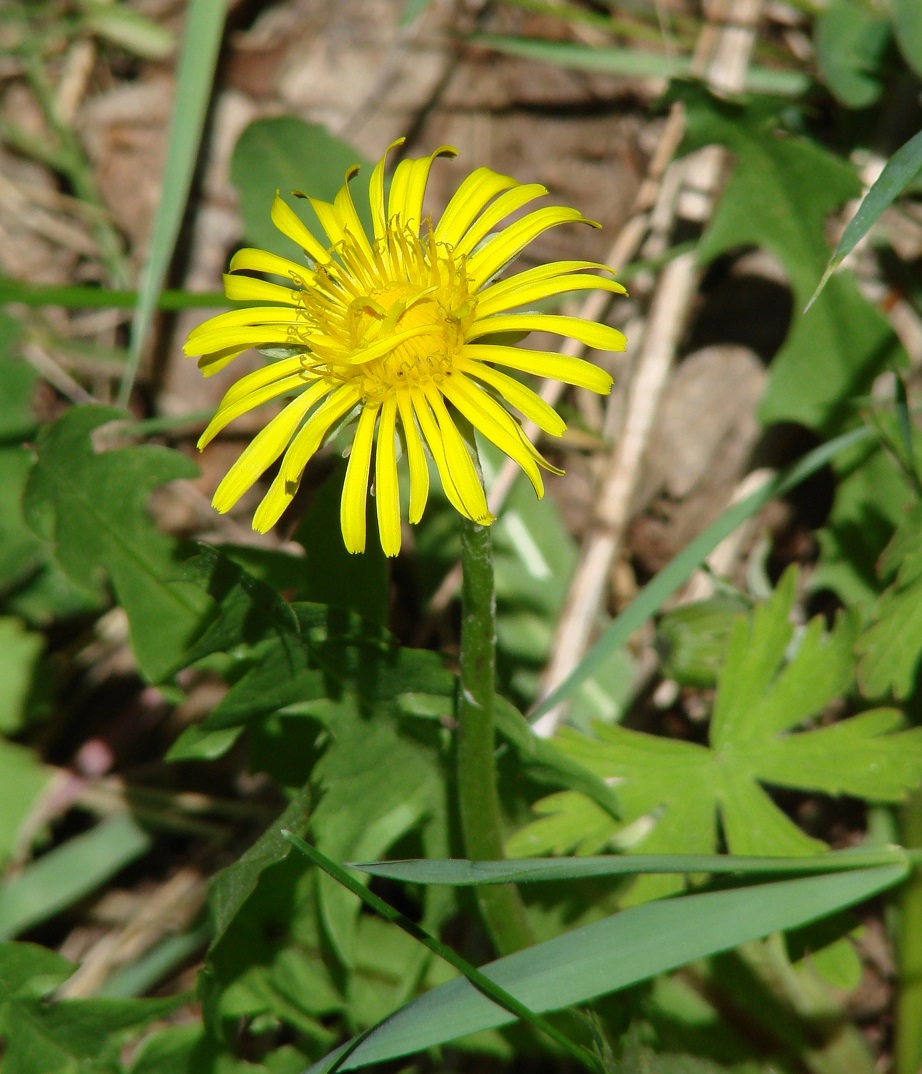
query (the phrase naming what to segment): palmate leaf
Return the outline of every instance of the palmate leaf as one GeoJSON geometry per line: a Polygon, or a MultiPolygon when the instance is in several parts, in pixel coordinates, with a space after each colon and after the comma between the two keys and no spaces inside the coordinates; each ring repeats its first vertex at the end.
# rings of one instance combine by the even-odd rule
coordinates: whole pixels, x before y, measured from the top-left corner
{"type": "MultiPolygon", "coordinates": [[[[617,788],[626,825],[619,827],[583,796],[569,790],[543,800],[536,809],[545,816],[520,831],[507,846],[512,857],[572,850],[588,855],[613,844],[648,853],[710,853],[718,848],[718,820],[730,851],[735,854],[798,855],[820,852],[826,845],[802,832],[774,803],[763,785],[836,795],[847,794],[873,801],[897,801],[922,781],[922,729],[903,731],[899,712],[881,708],[817,729],[802,728],[847,688],[852,676],[852,650],[857,630],[854,618],[842,616],[828,633],[818,617],[796,638],[790,617],[795,595],[796,571],[786,572],[772,598],[755,612],[751,623],[742,618],[735,624],[718,687],[708,746],[668,739],[619,727],[596,726],[594,738],[568,731],[559,736],[562,750],[617,788]]],[[[644,877],[632,890],[628,899],[635,902],[677,890],[682,885],[666,877],[644,877]]]]}
{"type": "Polygon", "coordinates": [[[51,545],[57,562],[73,584],[95,597],[101,593],[105,576],[110,579],[118,600],[127,614],[134,651],[141,671],[150,681],[158,682],[175,669],[210,603],[198,588],[178,579],[181,544],[161,533],[145,509],[152,489],[176,479],[195,476],[196,466],[178,452],[155,446],[130,446],[97,453],[91,439],[101,425],[125,418],[125,413],[110,407],[84,406],[73,408],[40,436],[37,460],[25,489],[25,517],[35,533],[51,545]]]}
{"type": "Polygon", "coordinates": [[[905,516],[881,562],[881,574],[893,580],[879,598],[873,610],[871,627],[857,640],[856,650],[860,657],[858,668],[858,681],[863,693],[870,697],[878,697],[889,692],[900,698],[907,698],[914,688],[922,655],[922,505],[916,504],[905,516]]]}
{"type": "Polygon", "coordinates": [[[794,294],[794,316],[785,344],[773,360],[759,415],[763,422],[796,421],[820,431],[830,432],[850,416],[850,401],[868,389],[875,375],[892,363],[902,364],[907,358],[885,317],[863,296],[847,273],[832,278],[807,315],[801,314],[814,289],[818,271],[828,258],[824,224],[829,213],[860,192],[860,182],[850,166],[811,141],[780,131],[773,102],[758,102],[738,105],[710,96],[703,88],[687,85],[678,89],[687,109],[686,151],[711,144],[725,145],[736,155],[736,166],[697,251],[702,261],[708,262],[724,252],[753,245],[771,252],[784,268],[794,294]]]}

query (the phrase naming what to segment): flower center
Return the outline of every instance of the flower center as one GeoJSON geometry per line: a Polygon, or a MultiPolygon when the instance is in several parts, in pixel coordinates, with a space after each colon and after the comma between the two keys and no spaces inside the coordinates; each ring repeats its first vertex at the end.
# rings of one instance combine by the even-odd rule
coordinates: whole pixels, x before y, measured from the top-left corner
{"type": "Polygon", "coordinates": [[[332,263],[318,277],[322,285],[304,293],[302,298],[308,323],[304,335],[315,370],[322,368],[331,379],[344,383],[360,379],[366,402],[381,402],[396,389],[433,382],[438,385],[450,370],[474,318],[475,301],[471,295],[462,259],[455,259],[449,246],[436,243],[431,233],[420,237],[393,224],[375,247],[373,264],[352,241],[340,243],[335,250],[340,264],[332,263]]]}

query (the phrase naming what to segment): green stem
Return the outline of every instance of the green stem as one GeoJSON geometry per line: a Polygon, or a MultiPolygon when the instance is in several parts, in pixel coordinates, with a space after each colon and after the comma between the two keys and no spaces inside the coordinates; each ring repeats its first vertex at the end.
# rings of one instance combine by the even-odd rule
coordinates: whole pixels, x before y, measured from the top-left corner
{"type": "MultiPolygon", "coordinates": [[[[897,1025],[894,1068],[897,1074],[918,1074],[922,1060],[922,870],[917,868],[901,889],[898,952],[900,984],[897,1003],[897,1025]]],[[[922,847],[922,791],[912,797],[902,811],[902,842],[908,848],[922,847]]]]}
{"type": "MultiPolygon", "coordinates": [[[[458,792],[462,834],[466,856],[473,860],[500,860],[504,858],[501,812],[496,778],[494,714],[495,672],[495,602],[491,530],[463,517],[461,521],[462,615],[457,744],[456,748],[458,792]]],[[[481,916],[497,950],[503,955],[529,946],[535,942],[521,897],[513,884],[477,887],[477,898],[481,916]]]]}

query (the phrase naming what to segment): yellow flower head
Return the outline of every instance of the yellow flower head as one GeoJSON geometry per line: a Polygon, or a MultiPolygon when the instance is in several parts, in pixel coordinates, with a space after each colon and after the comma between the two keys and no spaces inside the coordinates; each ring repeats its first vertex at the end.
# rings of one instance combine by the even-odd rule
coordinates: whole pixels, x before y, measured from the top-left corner
{"type": "Polygon", "coordinates": [[[256,248],[239,250],[229,269],[267,273],[286,282],[277,284],[247,276],[225,275],[225,291],[229,299],[267,304],[233,310],[210,319],[191,332],[184,351],[196,356],[205,375],[213,374],[250,347],[264,348],[279,359],[240,379],[228,391],[199,442],[200,450],[235,418],[269,400],[291,397],[283,409],[256,435],[220,483],[212,503],[225,513],[281,455],[280,469],[256,511],[252,526],[263,533],[275,524],[295,496],[304,468],[332,430],[349,416],[358,416],[341,501],[341,527],[349,552],[365,550],[366,502],[374,443],[374,492],[381,543],[387,556],[397,555],[401,541],[397,462],[398,435],[409,469],[409,521],[416,524],[423,514],[429,491],[428,447],[448,499],[461,514],[483,525],[493,521],[472,459],[447,403],[519,465],[542,497],[541,467],[553,471],[503,404],[509,404],[549,434],[561,435],[565,422],[537,394],[497,366],[553,378],[603,394],[610,392],[611,376],[585,360],[503,344],[502,335],[543,331],[571,337],[599,350],[623,350],[625,337],[613,328],[573,317],[513,311],[540,300],[582,289],[625,290],[616,281],[584,270],[606,270],[606,266],[586,261],[554,262],[496,281],[497,275],[537,236],[559,223],[588,222],[576,209],[552,206],[535,210],[495,231],[508,216],[548,192],[539,184],[525,184],[482,167],[464,179],[436,225],[422,215],[423,196],[433,160],[457,151],[443,146],[426,158],[400,161],[385,199],[383,158],[374,169],[369,186],[373,236],[366,235],[348,190],[355,168],[332,203],[309,199],[327,235],[328,245],[319,241],[277,194],[270,214],[275,226],[306,253],[307,266],[256,248]]]}

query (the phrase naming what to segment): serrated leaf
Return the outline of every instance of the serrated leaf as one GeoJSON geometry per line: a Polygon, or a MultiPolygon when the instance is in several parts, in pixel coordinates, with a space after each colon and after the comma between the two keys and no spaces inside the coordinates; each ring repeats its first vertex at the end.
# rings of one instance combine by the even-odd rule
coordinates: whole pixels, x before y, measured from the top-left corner
{"type": "Polygon", "coordinates": [[[905,516],[882,560],[881,568],[885,575],[896,575],[875,604],[872,615],[873,624],[858,640],[855,648],[859,657],[858,680],[862,690],[868,697],[879,697],[891,691],[898,698],[908,697],[914,688],[922,655],[922,505],[916,504],[905,516]]]}
{"type": "Polygon", "coordinates": [[[73,408],[40,436],[37,461],[24,493],[26,517],[34,532],[52,546],[55,559],[74,584],[95,597],[100,595],[103,577],[107,575],[127,616],[135,654],[142,672],[152,682],[160,681],[179,665],[186,645],[210,604],[200,589],[178,579],[181,544],[159,532],[145,508],[151,490],[170,481],[194,476],[198,468],[180,453],[156,446],[133,446],[97,453],[90,438],[103,424],[125,418],[124,413],[112,408],[85,406],[73,408]]]}
{"type": "Polygon", "coordinates": [[[774,358],[759,415],[764,424],[792,420],[827,433],[851,416],[851,401],[869,388],[875,376],[889,364],[903,364],[907,357],[884,316],[862,296],[853,280],[844,275],[834,277],[807,315],[801,314],[814,288],[818,267],[827,260],[825,225],[827,215],[860,192],[860,184],[851,166],[811,141],[780,131],[771,103],[732,104],[710,96],[702,88],[686,86],[679,90],[687,109],[686,150],[719,143],[733,151],[738,162],[698,247],[699,258],[707,263],[726,251],[753,245],[770,251],[784,267],[794,294],[794,318],[785,344],[774,358]]]}
{"type": "MultiPolygon", "coordinates": [[[[615,727],[597,727],[592,738],[570,731],[560,735],[559,747],[616,788],[623,806],[624,829],[611,821],[606,828],[598,808],[588,809],[584,797],[569,791],[538,804],[538,812],[558,814],[552,825],[546,817],[520,831],[509,847],[512,853],[534,852],[536,846],[560,851],[563,834],[569,829],[580,852],[590,853],[637,833],[627,849],[663,853],[716,851],[718,816],[729,850],[735,854],[798,855],[821,851],[825,845],[805,835],[772,801],[762,784],[833,794],[848,794],[874,801],[896,801],[922,782],[922,730],[903,731],[899,712],[877,709],[816,730],[803,727],[849,686],[856,620],[842,615],[828,634],[819,618],[807,625],[794,649],[791,615],[796,589],[796,572],[792,569],[782,578],[772,598],[748,620],[736,622],[716,697],[708,747],[615,727]],[[596,845],[587,845],[579,826],[588,820],[596,845]]],[[[643,878],[630,893],[635,901],[678,889],[674,878],[643,878]]]]}

